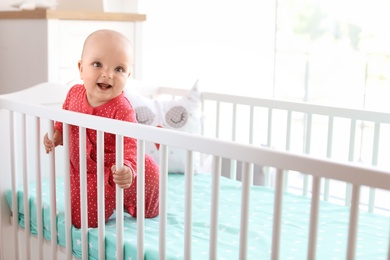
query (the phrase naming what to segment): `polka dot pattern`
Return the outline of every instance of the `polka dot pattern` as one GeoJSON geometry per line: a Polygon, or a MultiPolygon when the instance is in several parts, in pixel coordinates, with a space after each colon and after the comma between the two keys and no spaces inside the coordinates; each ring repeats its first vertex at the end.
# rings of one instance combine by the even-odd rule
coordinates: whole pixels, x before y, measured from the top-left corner
{"type": "MultiPolygon", "coordinates": [[[[63,109],[87,114],[131,122],[137,122],[135,113],[129,102],[123,93],[110,101],[98,107],[91,107],[88,103],[84,86],[82,85],[74,85],[70,90],[63,105],[63,109]]],[[[97,227],[98,220],[97,205],[97,139],[95,130],[87,129],[86,132],[87,177],[88,225],[90,227],[97,227]]],[[[81,227],[80,196],[79,145],[79,127],[71,125],[69,128],[69,141],[71,176],[71,188],[72,222],[77,228],[81,227]]],[[[111,171],[111,166],[115,164],[115,134],[104,133],[104,146],[105,152],[104,156],[105,174],[105,214],[106,220],[112,215],[115,209],[115,185],[111,171]]],[[[145,194],[146,198],[145,203],[145,216],[148,218],[158,216],[158,196],[159,170],[157,165],[150,157],[146,155],[145,162],[145,194]]],[[[130,167],[134,170],[137,169],[136,161],[137,143],[135,139],[124,137],[124,164],[130,167]]],[[[136,177],[137,173],[135,172],[133,182],[130,188],[124,190],[124,205],[126,209],[132,216],[136,217],[136,177]]],[[[55,129],[62,131],[62,122],[56,122],[55,129]]]]}

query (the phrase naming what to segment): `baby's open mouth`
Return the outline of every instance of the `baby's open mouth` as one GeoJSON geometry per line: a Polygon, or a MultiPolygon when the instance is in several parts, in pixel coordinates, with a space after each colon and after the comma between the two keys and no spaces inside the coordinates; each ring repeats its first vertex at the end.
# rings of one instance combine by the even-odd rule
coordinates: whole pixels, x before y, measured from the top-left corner
{"type": "Polygon", "coordinates": [[[109,84],[99,83],[97,85],[100,87],[98,88],[107,89],[113,87],[109,84]]]}

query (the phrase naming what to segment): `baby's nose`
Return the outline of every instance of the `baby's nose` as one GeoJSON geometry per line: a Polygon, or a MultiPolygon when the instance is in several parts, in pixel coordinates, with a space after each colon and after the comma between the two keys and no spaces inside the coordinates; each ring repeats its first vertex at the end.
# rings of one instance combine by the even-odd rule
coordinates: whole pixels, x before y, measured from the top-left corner
{"type": "Polygon", "coordinates": [[[112,78],[112,74],[108,71],[103,71],[102,76],[103,78],[107,78],[111,79],[112,78]]]}

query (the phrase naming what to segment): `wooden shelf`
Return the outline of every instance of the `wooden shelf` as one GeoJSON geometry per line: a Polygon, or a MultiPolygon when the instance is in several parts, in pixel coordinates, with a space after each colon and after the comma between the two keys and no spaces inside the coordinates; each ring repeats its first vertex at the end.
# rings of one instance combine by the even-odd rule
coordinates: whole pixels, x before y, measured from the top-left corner
{"type": "Polygon", "coordinates": [[[116,13],[98,12],[76,11],[63,10],[39,9],[35,10],[9,11],[0,11],[0,20],[3,19],[49,19],[72,20],[90,20],[113,21],[146,21],[146,14],[128,13],[116,13]]]}

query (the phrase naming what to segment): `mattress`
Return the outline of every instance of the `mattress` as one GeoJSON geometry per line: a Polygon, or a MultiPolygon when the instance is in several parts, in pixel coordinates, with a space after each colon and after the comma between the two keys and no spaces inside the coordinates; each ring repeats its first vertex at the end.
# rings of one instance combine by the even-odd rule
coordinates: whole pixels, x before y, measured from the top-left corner
{"type": "MultiPolygon", "coordinates": [[[[310,209],[310,199],[285,192],[283,200],[283,210],[281,236],[281,259],[307,259],[307,251],[310,209]]],[[[271,255],[271,249],[274,193],[273,189],[254,185],[251,189],[251,203],[249,222],[248,259],[269,259],[271,255]]],[[[218,242],[218,259],[239,259],[239,235],[240,217],[241,183],[225,178],[221,178],[218,242]]],[[[319,221],[317,259],[345,259],[348,233],[349,211],[347,207],[326,202],[321,202],[319,221]]],[[[184,196],[185,188],[184,175],[178,174],[168,174],[167,213],[167,259],[184,259],[184,196]]],[[[209,174],[194,175],[193,193],[193,226],[192,249],[193,259],[208,259],[210,216],[211,178],[209,174]]],[[[366,212],[362,212],[359,216],[359,225],[357,241],[357,252],[356,259],[386,259],[389,233],[389,217],[366,212]]],[[[145,259],[158,259],[158,237],[159,217],[145,220],[145,259]]],[[[136,259],[136,220],[124,212],[124,255],[125,259],[136,259]]],[[[57,206],[58,244],[65,246],[64,215],[64,185],[63,178],[57,178],[57,206]]],[[[114,259],[116,247],[115,213],[106,223],[106,259],[114,259]]],[[[45,179],[42,183],[43,197],[43,215],[44,237],[50,241],[50,232],[49,181],[45,179]]],[[[35,185],[31,183],[29,188],[31,213],[31,233],[37,235],[35,185]]],[[[98,229],[89,229],[89,249],[90,259],[98,259],[98,229]]],[[[81,231],[73,227],[72,233],[73,254],[81,258],[81,231]]],[[[19,224],[24,227],[23,193],[21,187],[18,192],[19,206],[19,224]]],[[[7,191],[6,196],[8,205],[12,205],[11,191],[7,191]]]]}

